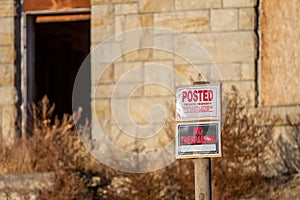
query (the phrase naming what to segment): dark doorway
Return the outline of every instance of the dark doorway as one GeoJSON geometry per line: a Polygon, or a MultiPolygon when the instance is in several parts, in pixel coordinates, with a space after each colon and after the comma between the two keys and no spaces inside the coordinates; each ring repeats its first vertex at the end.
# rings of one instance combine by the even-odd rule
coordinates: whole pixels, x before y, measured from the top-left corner
{"type": "MultiPolygon", "coordinates": [[[[76,76],[81,64],[89,53],[90,49],[90,20],[83,20],[81,21],[35,23],[34,27],[35,31],[35,54],[34,58],[35,62],[34,74],[35,78],[35,88],[34,101],[41,100],[44,95],[47,95],[50,101],[55,103],[55,114],[61,118],[64,113],[72,114],[72,94],[73,86],[76,76]]],[[[89,102],[90,94],[90,80],[86,80],[85,90],[82,91],[82,98],[86,98],[89,102]]],[[[84,116],[88,118],[90,111],[85,110],[84,116]]]]}

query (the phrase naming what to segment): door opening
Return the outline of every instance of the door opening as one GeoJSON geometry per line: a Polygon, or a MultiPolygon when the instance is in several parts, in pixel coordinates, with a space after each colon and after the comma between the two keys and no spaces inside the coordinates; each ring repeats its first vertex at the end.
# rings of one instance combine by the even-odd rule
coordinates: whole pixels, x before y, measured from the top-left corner
{"type": "MultiPolygon", "coordinates": [[[[81,64],[89,53],[90,49],[90,20],[55,22],[44,22],[40,23],[35,17],[34,30],[34,55],[32,59],[34,60],[33,75],[34,85],[33,89],[36,91],[31,92],[33,101],[37,101],[43,98],[44,95],[47,95],[50,101],[55,103],[55,115],[61,118],[64,113],[72,114],[72,94],[73,86],[76,76],[81,64]]],[[[81,98],[85,98],[88,103],[90,100],[90,80],[86,80],[84,88],[81,94],[81,98]]],[[[90,110],[84,110],[82,115],[90,119],[90,110]]]]}

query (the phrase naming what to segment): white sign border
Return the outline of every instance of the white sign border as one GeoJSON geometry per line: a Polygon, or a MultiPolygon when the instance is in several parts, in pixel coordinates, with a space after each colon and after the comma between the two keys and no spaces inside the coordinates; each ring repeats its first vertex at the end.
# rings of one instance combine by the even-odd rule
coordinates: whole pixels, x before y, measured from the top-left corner
{"type": "Polygon", "coordinates": [[[208,84],[202,84],[190,86],[185,86],[177,87],[175,97],[176,95],[176,110],[175,115],[176,121],[202,121],[209,120],[207,121],[216,120],[221,121],[222,115],[222,109],[221,105],[222,97],[222,87],[221,83],[210,83],[208,84]],[[216,102],[217,110],[216,116],[198,117],[183,117],[178,114],[177,110],[179,109],[178,105],[178,101],[177,94],[178,89],[187,89],[194,88],[209,87],[207,86],[212,87],[210,86],[215,86],[217,90],[217,98],[216,102]]]}

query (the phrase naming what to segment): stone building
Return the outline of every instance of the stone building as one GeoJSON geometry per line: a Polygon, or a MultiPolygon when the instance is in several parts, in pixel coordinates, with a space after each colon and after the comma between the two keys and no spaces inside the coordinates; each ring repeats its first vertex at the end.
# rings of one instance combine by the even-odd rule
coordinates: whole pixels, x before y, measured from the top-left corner
{"type": "MultiPolygon", "coordinates": [[[[85,0],[0,0],[0,133],[2,141],[10,141],[17,135],[24,134],[22,127],[26,126],[28,103],[41,99],[46,93],[51,101],[56,102],[57,114],[73,111],[71,105],[73,84],[79,67],[88,53],[103,42],[116,34],[138,28],[153,27],[167,28],[183,34],[201,44],[211,59],[220,74],[225,92],[234,84],[242,95],[249,99],[247,106],[262,109],[270,109],[271,114],[281,116],[276,128],[276,133],[283,133],[288,129],[287,114],[295,124],[300,122],[300,96],[298,91],[300,87],[299,45],[300,29],[298,25],[300,1],[294,0],[289,1],[271,0],[85,0]]],[[[108,133],[121,133],[123,138],[120,147],[129,149],[128,144],[133,143],[135,139],[123,133],[115,122],[110,107],[115,86],[125,73],[139,66],[146,66],[152,63],[158,63],[172,67],[178,73],[192,82],[198,80],[199,74],[187,61],[176,55],[162,50],[144,48],[122,54],[107,68],[99,81],[97,76],[98,64],[97,55],[91,53],[89,68],[86,72],[90,78],[83,83],[85,87],[80,95],[95,113],[88,110],[84,111],[87,116],[91,115],[92,121],[100,120],[108,133]]],[[[148,84],[135,90],[128,106],[134,121],[139,124],[148,123],[149,119],[147,114],[153,104],[159,104],[174,107],[174,94],[165,88],[154,84],[148,84]]],[[[156,80],[159,75],[152,73],[145,67],[140,71],[136,71],[136,76],[124,83],[131,87],[138,83],[143,83],[150,78],[156,80]]],[[[162,79],[176,86],[183,84],[178,76],[167,76],[162,79]]],[[[202,77],[211,74],[211,65],[199,62],[202,77]]],[[[157,141],[145,140],[140,141],[144,150],[154,148],[151,144],[162,145],[157,141]]],[[[160,44],[166,42],[166,36],[158,34],[152,41],[160,44]]],[[[137,35],[135,39],[142,43],[144,35],[137,35]]],[[[122,98],[122,92],[116,98],[122,98]]],[[[167,137],[162,134],[161,138],[167,137]]]]}

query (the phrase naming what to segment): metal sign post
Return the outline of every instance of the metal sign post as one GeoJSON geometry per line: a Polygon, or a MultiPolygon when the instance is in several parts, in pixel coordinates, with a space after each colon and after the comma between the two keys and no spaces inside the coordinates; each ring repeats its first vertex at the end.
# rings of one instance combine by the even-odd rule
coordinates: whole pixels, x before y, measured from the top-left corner
{"type": "Polygon", "coordinates": [[[195,200],[211,200],[211,175],[210,168],[211,162],[210,157],[221,157],[221,86],[219,82],[215,84],[204,84],[177,88],[176,93],[176,118],[177,122],[176,137],[176,158],[180,159],[183,158],[194,158],[195,188],[195,200]]]}

